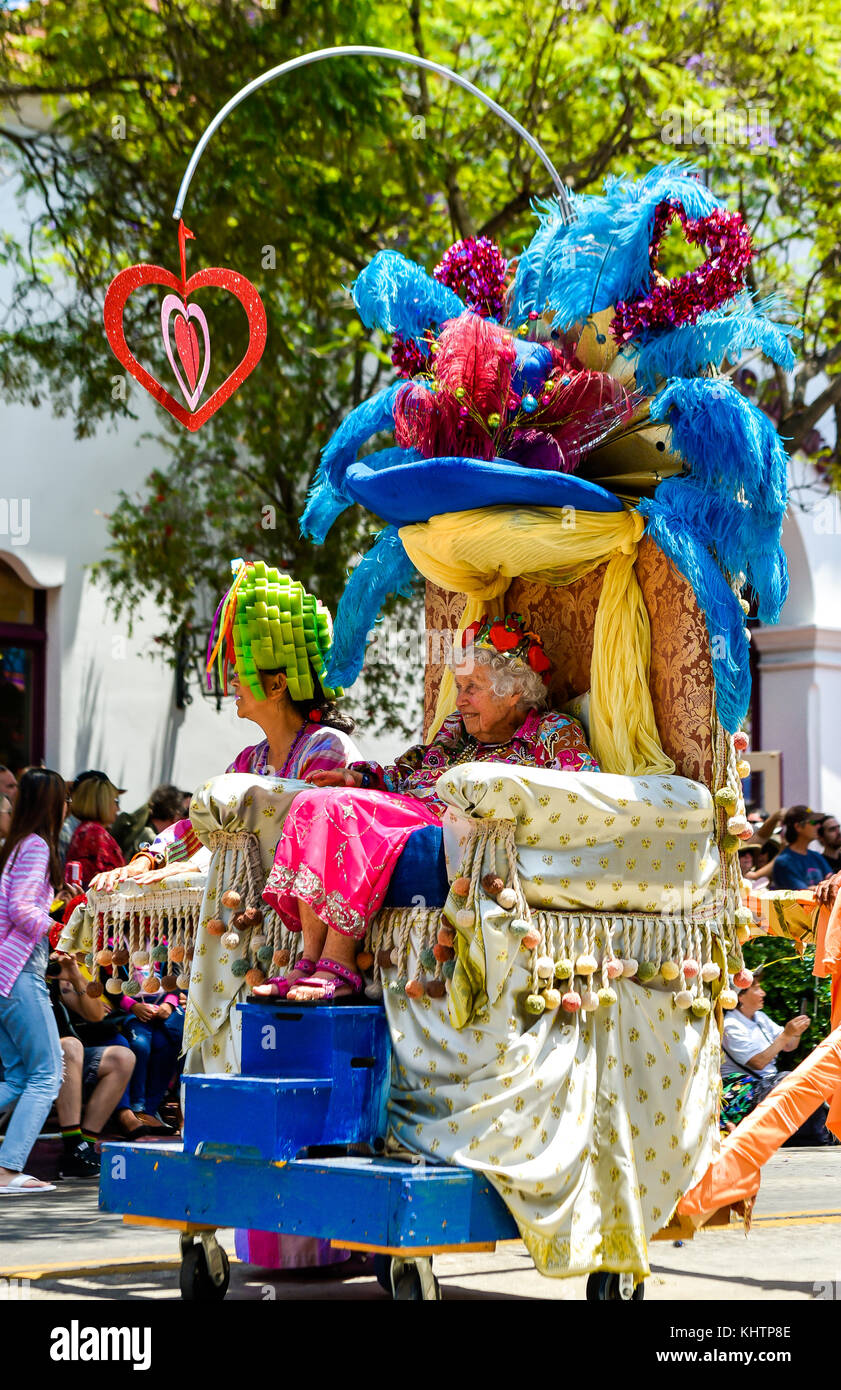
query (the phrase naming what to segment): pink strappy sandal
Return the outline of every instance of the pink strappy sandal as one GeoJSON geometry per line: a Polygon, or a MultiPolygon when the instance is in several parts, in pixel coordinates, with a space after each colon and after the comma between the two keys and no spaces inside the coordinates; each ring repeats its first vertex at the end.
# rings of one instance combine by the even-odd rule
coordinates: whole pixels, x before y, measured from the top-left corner
{"type": "Polygon", "coordinates": [[[315,999],[296,999],[289,1001],[296,1004],[310,1004],[331,1003],[336,1004],[351,1003],[363,992],[364,982],[361,975],[341,963],[322,956],[315,965],[315,971],[323,971],[334,976],[333,981],[326,981],[302,979],[295,982],[294,988],[316,986],[322,991],[315,999]],[[337,996],[337,992],[343,983],[351,986],[351,993],[337,996]]]}
{"type": "MultiPolygon", "coordinates": [[[[274,985],[278,989],[276,994],[256,996],[266,998],[285,998],[290,988],[302,982],[302,977],[291,981],[287,976],[275,976],[267,979],[264,985],[274,985]]],[[[292,969],[296,971],[303,970],[305,976],[314,972],[318,967],[317,963],[313,962],[311,958],[300,957],[292,969]]]]}

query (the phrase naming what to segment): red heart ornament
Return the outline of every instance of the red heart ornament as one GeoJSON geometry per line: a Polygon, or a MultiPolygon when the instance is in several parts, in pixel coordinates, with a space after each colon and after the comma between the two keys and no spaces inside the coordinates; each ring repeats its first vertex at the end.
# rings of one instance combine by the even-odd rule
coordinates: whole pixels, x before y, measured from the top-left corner
{"type": "Polygon", "coordinates": [[[665,199],[655,209],[649,249],[651,280],[647,293],[633,300],[617,302],[610,330],[618,343],[626,343],[647,330],[672,329],[684,324],[694,324],[702,313],[714,310],[740,293],[745,288],[745,272],[753,254],[750,233],[740,213],[718,208],[705,217],[689,219],[680,201],[665,199]],[[675,216],[680,219],[687,242],[705,247],[708,254],[702,265],[670,281],[656,274],[660,246],[668,226],[675,216]]]}
{"type": "MultiPolygon", "coordinates": [[[[111,283],[106,294],[104,309],[105,330],[112,350],[120,363],[178,422],[191,431],[196,431],[223,405],[257,365],[265,348],[267,329],[266,312],[256,289],[244,276],[227,268],[210,267],[197,272],[184,282],[161,266],[139,264],[120,272],[111,283]],[[249,343],[245,354],[236,368],[198,410],[188,410],[140,364],[126,343],[123,322],[125,305],[130,295],[142,285],[158,285],[176,293],[185,304],[191,292],[206,286],[224,289],[235,295],[245,311],[249,327],[249,343]]],[[[196,353],[198,342],[189,318],[185,315],[175,317],[174,332],[176,347],[182,366],[187,374],[191,392],[200,379],[196,353]]]]}
{"type": "Polygon", "coordinates": [[[197,335],[192,324],[182,318],[175,320],[174,335],[177,351],[191,390],[195,389],[199,376],[199,348],[197,335]]]}

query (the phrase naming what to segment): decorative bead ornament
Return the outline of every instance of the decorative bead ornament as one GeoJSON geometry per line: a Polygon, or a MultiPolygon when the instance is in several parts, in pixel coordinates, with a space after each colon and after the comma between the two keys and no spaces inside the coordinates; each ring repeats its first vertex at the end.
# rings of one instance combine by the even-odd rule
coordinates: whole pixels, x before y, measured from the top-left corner
{"type": "Polygon", "coordinates": [[[584,953],[577,958],[575,962],[575,974],[583,976],[590,976],[598,969],[598,962],[592,954],[588,953],[584,953]]]}

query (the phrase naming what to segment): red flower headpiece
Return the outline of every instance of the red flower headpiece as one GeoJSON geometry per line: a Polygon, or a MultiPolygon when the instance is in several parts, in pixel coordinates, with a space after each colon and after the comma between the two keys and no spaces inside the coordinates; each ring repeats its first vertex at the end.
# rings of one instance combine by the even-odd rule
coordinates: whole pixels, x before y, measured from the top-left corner
{"type": "Polygon", "coordinates": [[[465,649],[469,646],[492,650],[497,654],[507,658],[518,658],[540,675],[545,685],[550,682],[551,664],[546,655],[541,637],[526,627],[521,614],[510,614],[505,617],[490,618],[486,615],[470,624],[462,633],[462,644],[465,649]]]}

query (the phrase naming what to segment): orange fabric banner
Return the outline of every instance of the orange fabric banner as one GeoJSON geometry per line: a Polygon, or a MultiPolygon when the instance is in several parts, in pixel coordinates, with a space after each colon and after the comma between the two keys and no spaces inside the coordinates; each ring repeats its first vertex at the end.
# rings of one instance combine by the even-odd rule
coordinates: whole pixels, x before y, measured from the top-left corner
{"type": "MultiPolygon", "coordinates": [[[[837,1026],[798,1067],[777,1083],[773,1090],[736,1128],[724,1141],[721,1152],[699,1183],[684,1196],[677,1207],[677,1212],[699,1222],[721,1207],[755,1196],[760,1184],[760,1169],[771,1156],[814,1112],[823,1101],[830,1102],[829,1127],[841,1140],[841,1026],[837,1026]]],[[[840,894],[832,914],[841,902],[840,894]]]]}

